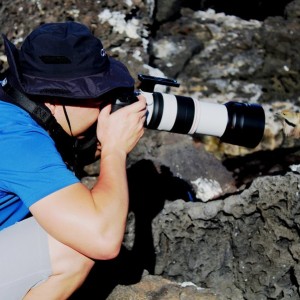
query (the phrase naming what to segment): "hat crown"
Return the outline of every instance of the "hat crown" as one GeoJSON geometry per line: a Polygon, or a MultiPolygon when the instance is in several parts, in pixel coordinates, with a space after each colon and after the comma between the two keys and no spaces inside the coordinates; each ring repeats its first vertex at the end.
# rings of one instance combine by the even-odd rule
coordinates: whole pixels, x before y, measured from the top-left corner
{"type": "Polygon", "coordinates": [[[30,95],[62,97],[70,99],[87,99],[96,98],[112,90],[121,88],[130,89],[134,89],[134,80],[131,76],[126,66],[122,63],[107,55],[100,40],[93,35],[86,26],[75,22],[68,22],[64,23],[50,23],[42,25],[29,34],[22,45],[20,50],[3,35],[4,44],[9,66],[7,75],[8,83],[22,92],[30,95]]]}
{"type": "Polygon", "coordinates": [[[42,25],[27,36],[19,52],[20,65],[22,73],[30,75],[51,78],[51,77],[60,78],[70,78],[79,77],[96,74],[105,71],[108,67],[109,61],[105,51],[100,40],[93,36],[87,27],[81,24],[74,22],[67,22],[65,23],[50,23],[42,25]]]}

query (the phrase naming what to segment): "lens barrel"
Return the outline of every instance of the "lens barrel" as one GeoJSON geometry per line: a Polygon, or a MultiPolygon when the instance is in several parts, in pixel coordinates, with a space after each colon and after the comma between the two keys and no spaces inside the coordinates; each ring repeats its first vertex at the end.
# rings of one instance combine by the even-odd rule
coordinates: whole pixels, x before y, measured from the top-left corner
{"type": "Polygon", "coordinates": [[[152,129],[161,130],[177,133],[188,134],[193,134],[195,133],[216,136],[223,142],[250,148],[255,148],[260,142],[264,134],[265,122],[265,114],[262,106],[255,104],[248,104],[232,101],[225,104],[219,104],[206,102],[202,102],[193,98],[169,94],[160,93],[156,92],[152,93],[143,92],[147,102],[147,118],[145,127],[152,129]]]}

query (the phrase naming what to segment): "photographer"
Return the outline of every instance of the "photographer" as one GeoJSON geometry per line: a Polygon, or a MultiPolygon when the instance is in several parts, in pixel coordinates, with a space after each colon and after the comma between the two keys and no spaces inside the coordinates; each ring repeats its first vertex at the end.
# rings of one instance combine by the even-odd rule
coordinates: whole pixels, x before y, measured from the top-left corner
{"type": "Polygon", "coordinates": [[[123,239],[128,209],[128,190],[126,172],[126,156],[143,136],[146,110],[146,102],[143,96],[138,96],[138,101],[111,114],[111,103],[118,90],[134,90],[134,81],[123,64],[107,56],[101,42],[83,25],[75,22],[51,23],[42,25],[29,34],[19,51],[4,35],[4,42],[9,68],[0,88],[0,129],[0,270],[0,299],[14,300],[25,299],[66,299],[83,283],[94,264],[94,260],[105,260],[114,258],[118,255],[123,239]],[[71,167],[76,164],[76,146],[94,124],[96,124],[96,136],[101,147],[100,174],[97,182],[91,190],[83,185],[71,167]]]}

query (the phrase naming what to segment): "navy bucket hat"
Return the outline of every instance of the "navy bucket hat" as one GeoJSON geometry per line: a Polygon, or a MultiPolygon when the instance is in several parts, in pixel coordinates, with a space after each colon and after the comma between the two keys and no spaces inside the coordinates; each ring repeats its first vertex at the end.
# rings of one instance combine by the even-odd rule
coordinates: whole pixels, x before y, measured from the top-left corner
{"type": "Polygon", "coordinates": [[[20,91],[30,95],[51,96],[76,99],[80,99],[97,98],[105,93],[117,88],[134,88],[134,80],[124,64],[108,56],[100,40],[94,36],[86,26],[76,22],[66,22],[64,23],[48,23],[40,26],[27,36],[19,51],[3,34],[5,50],[9,66],[9,70],[7,78],[9,83],[20,91]]]}

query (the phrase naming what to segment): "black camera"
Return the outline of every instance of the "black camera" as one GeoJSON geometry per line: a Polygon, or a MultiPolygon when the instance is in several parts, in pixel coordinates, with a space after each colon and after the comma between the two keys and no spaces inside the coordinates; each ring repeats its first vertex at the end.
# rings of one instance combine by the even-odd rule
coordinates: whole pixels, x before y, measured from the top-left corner
{"type": "MultiPolygon", "coordinates": [[[[156,84],[178,87],[179,83],[176,80],[139,74],[138,77],[141,82],[140,89],[142,94],[145,96],[147,104],[147,116],[145,124],[146,128],[184,134],[204,134],[218,137],[223,142],[250,148],[255,148],[260,142],[263,136],[265,127],[265,115],[264,110],[261,105],[255,104],[243,103],[232,101],[222,104],[204,102],[188,97],[156,92],[154,90],[156,84]]],[[[113,105],[112,112],[137,100],[137,91],[126,95],[119,96],[113,105]]]]}

